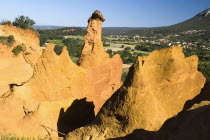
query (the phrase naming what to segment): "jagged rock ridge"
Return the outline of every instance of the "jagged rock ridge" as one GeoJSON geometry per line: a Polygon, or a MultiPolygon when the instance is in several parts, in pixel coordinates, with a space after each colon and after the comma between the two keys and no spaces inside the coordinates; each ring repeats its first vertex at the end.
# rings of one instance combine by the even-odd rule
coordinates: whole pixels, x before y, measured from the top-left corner
{"type": "Polygon", "coordinates": [[[205,79],[201,72],[197,72],[198,56],[185,57],[180,47],[175,46],[170,48],[152,52],[148,57],[138,57],[137,61],[130,69],[126,80],[123,86],[113,94],[111,98],[105,103],[93,122],[89,125],[76,130],[68,135],[67,139],[92,139],[90,140],[113,138],[127,135],[137,129],[143,129],[149,131],[157,131],[166,120],[174,116],[183,109],[185,102],[193,98],[200,93],[201,88],[204,87],[205,79]]]}

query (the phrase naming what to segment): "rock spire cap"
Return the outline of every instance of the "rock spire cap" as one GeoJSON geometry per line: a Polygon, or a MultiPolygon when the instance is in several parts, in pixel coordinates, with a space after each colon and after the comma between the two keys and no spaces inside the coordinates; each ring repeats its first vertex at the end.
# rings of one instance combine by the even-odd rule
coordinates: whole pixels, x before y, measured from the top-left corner
{"type": "Polygon", "coordinates": [[[99,10],[95,10],[91,17],[90,17],[88,21],[89,23],[90,19],[97,19],[97,18],[101,20],[103,23],[105,20],[105,19],[103,15],[99,10]]]}

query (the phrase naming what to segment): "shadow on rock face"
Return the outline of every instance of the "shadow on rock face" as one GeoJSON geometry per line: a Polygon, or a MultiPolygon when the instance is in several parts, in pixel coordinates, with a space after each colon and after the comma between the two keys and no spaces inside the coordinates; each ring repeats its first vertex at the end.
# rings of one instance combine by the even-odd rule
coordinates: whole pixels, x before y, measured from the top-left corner
{"type": "Polygon", "coordinates": [[[209,121],[210,115],[210,105],[206,105],[199,108],[182,113],[181,113],[174,117],[166,121],[159,131],[158,132],[157,136],[158,140],[162,139],[167,140],[177,140],[175,139],[182,140],[189,140],[187,139],[194,140],[209,140],[210,138],[210,119],[209,121]]]}
{"type": "Polygon", "coordinates": [[[178,115],[168,119],[158,131],[147,131],[142,129],[138,129],[134,130],[131,134],[129,134],[124,137],[109,139],[107,140],[189,140],[187,139],[194,140],[209,140],[210,138],[210,108],[210,104],[204,105],[201,106],[192,110],[187,110],[189,109],[195,104],[197,104],[203,101],[210,101],[210,83],[208,80],[205,85],[200,94],[193,99],[186,102],[184,107],[183,109],[178,115]]]}
{"type": "Polygon", "coordinates": [[[140,129],[135,130],[130,134],[124,137],[109,139],[107,140],[209,140],[210,138],[210,119],[209,121],[210,115],[210,105],[208,105],[199,108],[182,113],[181,113],[174,117],[167,120],[160,129],[160,130],[156,132],[154,131],[148,131],[140,129]]]}
{"type": "Polygon", "coordinates": [[[156,136],[156,132],[151,131],[147,131],[143,129],[135,129],[132,133],[127,135],[128,136],[116,138],[106,139],[109,140],[154,140],[155,136],[156,136]]]}
{"type": "Polygon", "coordinates": [[[210,101],[210,80],[208,81],[206,81],[206,82],[203,89],[202,88],[201,93],[191,100],[188,100],[185,104],[183,109],[182,112],[188,110],[186,109],[190,109],[194,104],[199,103],[202,101],[210,101]]]}
{"type": "MultiPolygon", "coordinates": [[[[58,131],[65,134],[69,134],[68,133],[89,123],[92,122],[95,117],[94,109],[94,105],[93,102],[88,102],[87,103],[86,98],[85,98],[78,100],[79,99],[74,100],[74,101],[70,107],[64,113],[64,109],[62,108],[61,107],[60,113],[57,124],[58,131]]],[[[63,135],[58,133],[59,138],[60,137],[64,137],[63,135]]]]}

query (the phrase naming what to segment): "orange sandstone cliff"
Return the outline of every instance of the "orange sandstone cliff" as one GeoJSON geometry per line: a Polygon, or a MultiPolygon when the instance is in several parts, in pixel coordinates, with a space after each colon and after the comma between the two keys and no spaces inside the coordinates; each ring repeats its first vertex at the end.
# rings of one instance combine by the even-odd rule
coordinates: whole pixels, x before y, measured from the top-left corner
{"type": "Polygon", "coordinates": [[[11,34],[14,38],[14,43],[9,46],[6,45],[0,42],[0,66],[1,64],[0,71],[0,96],[6,93],[9,89],[11,84],[21,85],[21,84],[29,79],[33,74],[33,66],[36,62],[40,56],[42,52],[39,45],[39,39],[38,34],[33,31],[29,30],[23,30],[19,28],[13,26],[5,25],[0,25],[0,36],[3,37],[7,37],[11,34]],[[24,46],[23,47],[23,52],[16,56],[12,53],[12,49],[18,45],[24,46]],[[26,55],[26,51],[27,53],[29,55],[26,55]]]}

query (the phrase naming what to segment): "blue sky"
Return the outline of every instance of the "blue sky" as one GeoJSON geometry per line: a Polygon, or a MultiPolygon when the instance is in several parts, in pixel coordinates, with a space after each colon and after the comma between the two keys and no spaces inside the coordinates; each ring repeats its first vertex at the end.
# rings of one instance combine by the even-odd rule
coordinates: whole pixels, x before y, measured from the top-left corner
{"type": "Polygon", "coordinates": [[[102,26],[109,27],[150,27],[165,26],[175,24],[190,18],[202,11],[210,7],[210,0],[0,0],[0,20],[14,20],[17,16],[22,15],[29,16],[31,19],[35,20],[37,25],[47,25],[70,26],[87,26],[87,21],[90,16],[94,10],[100,10],[103,14],[106,20],[102,26]]]}

